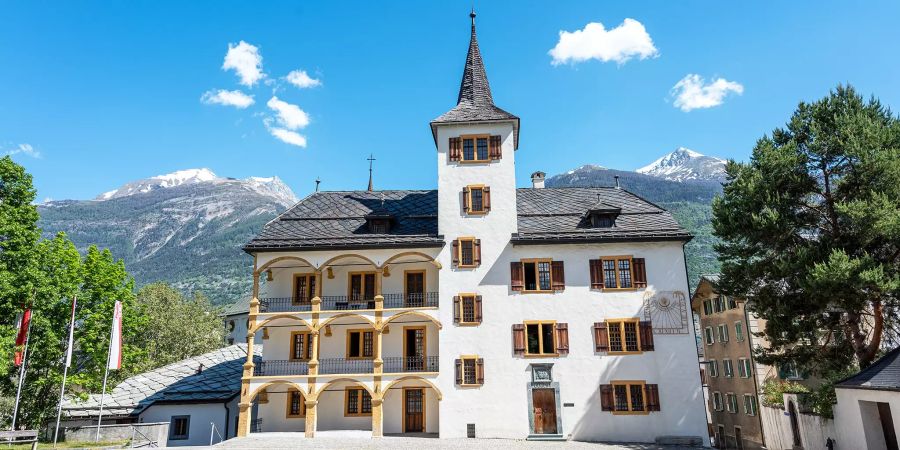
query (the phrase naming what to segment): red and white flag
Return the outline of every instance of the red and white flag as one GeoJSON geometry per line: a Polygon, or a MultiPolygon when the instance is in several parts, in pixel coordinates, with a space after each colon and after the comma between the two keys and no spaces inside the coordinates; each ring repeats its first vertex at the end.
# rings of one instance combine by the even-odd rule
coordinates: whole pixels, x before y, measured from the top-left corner
{"type": "Polygon", "coordinates": [[[17,323],[18,331],[15,342],[16,349],[15,354],[15,359],[14,363],[16,367],[21,365],[24,357],[22,348],[26,343],[28,336],[28,330],[31,319],[31,309],[25,309],[24,313],[18,314],[17,323]]]}
{"type": "Polygon", "coordinates": [[[108,364],[109,369],[117,370],[121,368],[122,350],[122,304],[119,300],[115,302],[110,341],[110,346],[108,364]]]}
{"type": "Polygon", "coordinates": [[[65,367],[71,367],[74,339],[75,312],[76,309],[77,297],[73,297],[72,304],[70,322],[70,327],[69,334],[67,351],[65,363],[65,367]]]}

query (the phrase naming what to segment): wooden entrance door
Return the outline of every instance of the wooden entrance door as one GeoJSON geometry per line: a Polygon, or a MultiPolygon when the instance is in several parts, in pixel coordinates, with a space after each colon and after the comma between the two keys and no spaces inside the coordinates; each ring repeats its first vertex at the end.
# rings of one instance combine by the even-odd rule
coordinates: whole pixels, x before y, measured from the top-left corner
{"type": "Polygon", "coordinates": [[[405,299],[406,307],[419,307],[424,306],[425,294],[425,271],[407,271],[405,274],[405,285],[406,292],[405,299]]]}
{"type": "Polygon", "coordinates": [[[739,426],[734,428],[735,432],[735,445],[737,450],[744,450],[743,439],[742,434],[742,430],[739,426]]]}
{"type": "Polygon", "coordinates": [[[415,389],[404,389],[404,432],[409,433],[420,433],[425,431],[425,398],[423,389],[413,388],[415,389]]]}
{"type": "Polygon", "coordinates": [[[426,349],[425,336],[426,329],[423,327],[406,327],[404,330],[404,370],[409,371],[423,371],[425,368],[426,349]]]}
{"type": "Polygon", "coordinates": [[[558,434],[557,423],[557,417],[555,391],[554,389],[541,388],[532,390],[534,425],[534,434],[558,434]]]}

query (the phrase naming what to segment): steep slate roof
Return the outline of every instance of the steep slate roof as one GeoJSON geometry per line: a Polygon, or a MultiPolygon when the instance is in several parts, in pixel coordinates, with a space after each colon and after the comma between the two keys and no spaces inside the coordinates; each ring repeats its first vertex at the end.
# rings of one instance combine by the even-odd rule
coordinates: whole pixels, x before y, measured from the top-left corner
{"type": "MultiPolygon", "coordinates": [[[[181,361],[126,379],[104,397],[104,416],[121,416],[137,415],[155,403],[175,403],[220,402],[227,401],[239,394],[244,363],[247,359],[247,344],[236,344],[215,351],[181,361]],[[203,370],[197,373],[202,364],[203,370]]],[[[91,394],[87,400],[67,399],[63,404],[64,414],[70,418],[96,417],[99,410],[100,394],[91,394]]],[[[263,347],[257,344],[254,348],[254,361],[260,359],[263,347]]]]}
{"type": "MultiPolygon", "coordinates": [[[[438,234],[437,219],[437,190],[422,191],[358,191],[320,192],[312,194],[266,225],[261,233],[243,247],[246,252],[267,251],[334,249],[440,247],[444,245],[444,237],[438,234]],[[373,234],[368,232],[364,218],[373,211],[388,211],[396,221],[389,234],[373,234]],[[381,204],[382,192],[385,198],[383,210],[381,204]]],[[[514,244],[528,244],[578,242],[613,242],[643,240],[689,240],[692,236],[681,227],[667,211],[622,189],[610,188],[525,188],[517,190],[518,232],[511,237],[514,244]],[[598,201],[621,210],[613,228],[591,228],[586,214],[598,201]]]]}
{"type": "Polygon", "coordinates": [[[244,246],[246,252],[265,250],[305,250],[328,249],[442,247],[445,240],[437,233],[437,191],[391,190],[387,191],[342,191],[313,193],[266,225],[261,233],[244,246]],[[386,212],[393,216],[394,223],[388,234],[373,234],[368,231],[365,218],[374,211],[386,212]]]}
{"type": "Polygon", "coordinates": [[[233,303],[225,307],[222,313],[223,316],[229,316],[245,314],[249,313],[250,307],[250,297],[242,297],[233,303]]]}
{"type": "Polygon", "coordinates": [[[490,87],[477,41],[475,25],[475,15],[474,9],[470,15],[472,20],[470,41],[459,92],[457,105],[431,122],[432,131],[435,141],[437,137],[436,125],[447,123],[459,123],[485,121],[513,121],[515,146],[518,149],[518,140],[519,118],[512,114],[494,105],[490,87]]]}
{"type": "Polygon", "coordinates": [[[867,368],[852,376],[836,383],[835,387],[840,388],[881,390],[900,391],[900,346],[891,351],[867,368]]]}

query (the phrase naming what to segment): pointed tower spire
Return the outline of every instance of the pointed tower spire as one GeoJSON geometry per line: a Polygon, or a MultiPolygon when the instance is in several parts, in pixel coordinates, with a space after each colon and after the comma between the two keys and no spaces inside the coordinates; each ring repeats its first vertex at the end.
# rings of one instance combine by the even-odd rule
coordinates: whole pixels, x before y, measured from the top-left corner
{"type": "Polygon", "coordinates": [[[368,186],[367,190],[371,192],[372,190],[373,192],[373,163],[375,159],[371,153],[368,159],[369,163],[369,177],[368,186]]]}

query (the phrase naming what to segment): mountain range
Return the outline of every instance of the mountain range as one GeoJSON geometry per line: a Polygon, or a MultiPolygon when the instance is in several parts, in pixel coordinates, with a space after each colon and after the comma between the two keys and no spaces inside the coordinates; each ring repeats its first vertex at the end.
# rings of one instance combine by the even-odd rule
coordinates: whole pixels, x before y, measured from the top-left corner
{"type": "MultiPolygon", "coordinates": [[[[269,220],[299,201],[292,190],[277,177],[253,177],[242,179],[219,177],[210,170],[201,168],[184,170],[130,182],[90,200],[70,200],[52,201],[39,205],[40,225],[47,238],[63,230],[82,252],[94,244],[111,250],[115,257],[123,259],[129,272],[140,285],[156,281],[166,281],[187,292],[200,290],[216,304],[228,304],[249,293],[252,258],[240,249],[269,220]]],[[[683,226],[696,237],[687,245],[688,267],[692,285],[701,274],[717,271],[718,265],[713,248],[710,202],[721,189],[725,161],[683,148],[679,148],[635,172],[588,165],[547,178],[547,187],[590,186],[611,186],[615,183],[671,211],[683,226]]]]}

